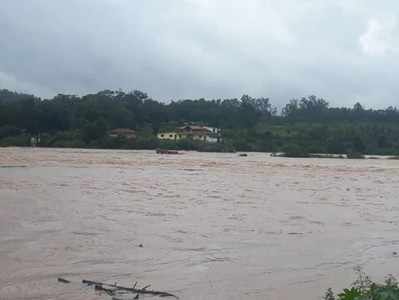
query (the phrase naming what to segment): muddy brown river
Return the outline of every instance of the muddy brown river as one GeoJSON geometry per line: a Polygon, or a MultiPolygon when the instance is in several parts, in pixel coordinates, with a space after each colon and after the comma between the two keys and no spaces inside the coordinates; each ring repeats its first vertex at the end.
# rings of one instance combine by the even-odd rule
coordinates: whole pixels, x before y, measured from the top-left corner
{"type": "Polygon", "coordinates": [[[339,289],[348,286],[355,278],[354,268],[360,266],[375,280],[380,281],[388,274],[399,275],[399,237],[399,161],[387,160],[298,159],[278,158],[260,153],[249,153],[248,157],[240,157],[236,154],[219,154],[188,152],[181,155],[158,155],[151,151],[126,151],[59,149],[1,148],[0,153],[0,299],[111,299],[79,283],[81,278],[130,285],[137,280],[140,286],[151,284],[151,288],[175,293],[182,299],[269,299],[276,300],[297,299],[320,300],[327,288],[339,289]],[[57,283],[57,276],[71,279],[71,284],[57,283]]]}

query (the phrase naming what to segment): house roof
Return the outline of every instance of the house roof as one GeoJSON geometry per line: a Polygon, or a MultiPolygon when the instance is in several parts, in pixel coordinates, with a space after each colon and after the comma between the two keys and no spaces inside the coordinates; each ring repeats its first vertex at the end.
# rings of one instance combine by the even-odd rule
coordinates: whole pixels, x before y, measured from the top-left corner
{"type": "Polygon", "coordinates": [[[109,131],[110,134],[127,135],[131,135],[136,134],[136,131],[132,129],[126,128],[115,128],[117,129],[113,129],[109,131]]]}
{"type": "Polygon", "coordinates": [[[177,130],[182,131],[196,132],[200,132],[207,133],[211,131],[207,128],[202,126],[194,126],[188,125],[186,126],[178,127],[177,130]]]}

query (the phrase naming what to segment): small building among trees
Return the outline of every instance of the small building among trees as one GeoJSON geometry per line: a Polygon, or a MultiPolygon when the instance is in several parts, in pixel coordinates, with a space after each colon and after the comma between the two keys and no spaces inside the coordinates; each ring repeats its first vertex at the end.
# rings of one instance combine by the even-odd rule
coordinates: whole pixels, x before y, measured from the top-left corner
{"type": "Polygon", "coordinates": [[[117,128],[109,131],[108,134],[109,137],[114,138],[122,137],[128,140],[132,140],[136,138],[136,134],[135,130],[127,128],[117,128]]]}
{"type": "Polygon", "coordinates": [[[180,127],[176,128],[175,131],[167,132],[161,132],[157,135],[159,140],[174,140],[176,141],[182,139],[191,139],[196,141],[200,141],[212,143],[219,143],[221,138],[220,134],[221,132],[219,128],[208,127],[204,126],[190,125],[180,127]]]}

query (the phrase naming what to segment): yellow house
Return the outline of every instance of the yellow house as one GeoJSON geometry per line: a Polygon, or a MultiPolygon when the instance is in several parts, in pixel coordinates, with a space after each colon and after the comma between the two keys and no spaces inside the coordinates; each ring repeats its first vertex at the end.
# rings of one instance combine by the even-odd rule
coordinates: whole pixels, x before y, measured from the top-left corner
{"type": "Polygon", "coordinates": [[[185,126],[176,128],[175,131],[158,133],[157,137],[161,140],[173,140],[175,141],[186,138],[194,140],[212,143],[216,143],[220,142],[220,129],[211,127],[198,126],[192,125],[187,125],[185,126]]]}
{"type": "Polygon", "coordinates": [[[160,132],[162,133],[158,133],[157,137],[161,140],[178,140],[182,139],[186,137],[185,135],[179,132],[160,132]]]}

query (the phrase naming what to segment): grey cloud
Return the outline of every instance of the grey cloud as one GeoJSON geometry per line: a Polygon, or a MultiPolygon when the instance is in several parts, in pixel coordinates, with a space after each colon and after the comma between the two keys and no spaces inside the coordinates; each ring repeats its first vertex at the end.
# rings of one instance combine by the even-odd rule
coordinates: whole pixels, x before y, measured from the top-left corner
{"type": "Polygon", "coordinates": [[[0,12],[0,88],[9,88],[51,97],[57,92],[82,94],[108,88],[141,89],[156,99],[239,97],[242,93],[270,97],[275,105],[286,103],[290,98],[313,94],[325,97],[334,105],[352,105],[356,100],[370,106],[380,107],[395,105],[399,88],[395,81],[398,72],[399,40],[398,36],[399,22],[398,16],[399,6],[395,1],[348,0],[322,1],[312,0],[296,1],[251,0],[247,1],[229,0],[149,0],[143,1],[121,0],[72,0],[68,1],[48,0],[3,0],[0,12]]]}

